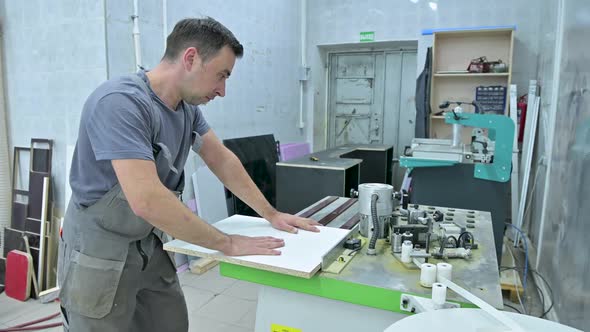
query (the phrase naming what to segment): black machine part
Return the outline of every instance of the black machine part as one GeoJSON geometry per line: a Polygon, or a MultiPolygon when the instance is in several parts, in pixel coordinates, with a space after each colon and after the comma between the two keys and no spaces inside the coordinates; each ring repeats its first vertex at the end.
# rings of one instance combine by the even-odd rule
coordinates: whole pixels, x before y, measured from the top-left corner
{"type": "Polygon", "coordinates": [[[433,217],[432,217],[435,222],[439,222],[444,220],[444,215],[441,211],[437,210],[433,213],[433,217]]]}
{"type": "MultiPolygon", "coordinates": [[[[480,106],[475,100],[471,102],[459,101],[444,101],[443,103],[439,104],[439,109],[444,109],[448,108],[451,104],[455,104],[459,106],[463,105],[461,104],[465,104],[472,105],[475,109],[475,113],[481,113],[480,110],[480,106]]],[[[453,110],[453,113],[455,120],[459,120],[460,118],[458,114],[456,114],[453,110]]]]}
{"type": "Polygon", "coordinates": [[[345,249],[355,250],[359,250],[361,246],[361,240],[357,238],[352,238],[345,241],[344,246],[345,249]]]}
{"type": "Polygon", "coordinates": [[[378,198],[379,200],[379,195],[377,194],[373,194],[371,198],[371,212],[372,218],[373,230],[369,244],[368,251],[369,249],[369,254],[374,255],[374,251],[376,244],[377,240],[380,236],[380,229],[378,224],[377,203],[378,198]]]}

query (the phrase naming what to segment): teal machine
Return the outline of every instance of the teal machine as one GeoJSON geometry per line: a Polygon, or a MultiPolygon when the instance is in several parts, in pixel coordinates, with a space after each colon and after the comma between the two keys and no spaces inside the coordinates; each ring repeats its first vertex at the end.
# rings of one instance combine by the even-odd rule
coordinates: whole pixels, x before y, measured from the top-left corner
{"type": "Polygon", "coordinates": [[[491,211],[497,259],[500,263],[502,242],[506,222],[510,220],[510,184],[515,127],[513,120],[505,115],[491,114],[481,114],[477,103],[453,102],[444,102],[439,108],[448,109],[450,105],[455,104],[455,108],[444,113],[445,122],[454,126],[451,139],[414,139],[400,159],[400,165],[408,169],[401,189],[410,191],[410,202],[474,210],[491,211]],[[465,103],[475,106],[476,113],[464,113],[462,107],[465,103]],[[472,128],[469,142],[462,141],[465,126],[472,128]]]}
{"type": "MultiPolygon", "coordinates": [[[[464,102],[445,102],[439,107],[446,108],[453,104],[458,104],[453,111],[445,113],[445,122],[453,125],[453,139],[414,139],[407,155],[400,158],[400,165],[409,169],[420,167],[452,166],[460,163],[467,164],[474,164],[474,178],[500,182],[507,182],[510,178],[515,124],[509,117],[503,115],[489,114],[464,113],[461,106],[464,102]],[[468,145],[461,142],[463,127],[473,127],[471,141],[468,145]]],[[[473,105],[478,109],[477,103],[466,103],[473,105]]]]}

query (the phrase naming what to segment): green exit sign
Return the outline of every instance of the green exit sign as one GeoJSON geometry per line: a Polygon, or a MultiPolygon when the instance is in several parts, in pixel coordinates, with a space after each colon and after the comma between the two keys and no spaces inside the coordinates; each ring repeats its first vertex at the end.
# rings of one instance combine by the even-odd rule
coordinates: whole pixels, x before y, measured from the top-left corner
{"type": "Polygon", "coordinates": [[[374,31],[371,31],[367,32],[360,32],[360,42],[371,42],[375,40],[374,35],[375,35],[374,31]]]}

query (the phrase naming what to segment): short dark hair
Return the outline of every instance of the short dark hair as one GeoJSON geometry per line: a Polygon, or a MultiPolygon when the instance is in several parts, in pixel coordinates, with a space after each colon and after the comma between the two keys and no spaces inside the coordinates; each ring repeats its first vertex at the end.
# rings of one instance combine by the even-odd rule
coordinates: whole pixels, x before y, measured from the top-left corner
{"type": "Polygon", "coordinates": [[[196,47],[203,62],[206,62],[216,55],[225,46],[229,46],[237,58],[243,57],[243,47],[230,30],[214,19],[210,17],[204,18],[187,18],[180,21],[176,24],[173,30],[167,38],[166,49],[163,59],[172,60],[176,59],[180,53],[189,47],[196,47]]]}

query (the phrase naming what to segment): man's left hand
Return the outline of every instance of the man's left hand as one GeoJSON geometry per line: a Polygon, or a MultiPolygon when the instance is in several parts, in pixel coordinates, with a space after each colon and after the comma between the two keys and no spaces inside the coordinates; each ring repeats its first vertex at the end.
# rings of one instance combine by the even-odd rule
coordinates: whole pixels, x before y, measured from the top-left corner
{"type": "Polygon", "coordinates": [[[280,212],[277,212],[268,219],[272,226],[277,229],[291,233],[297,233],[299,229],[315,232],[319,232],[319,230],[316,226],[321,226],[321,224],[311,219],[280,212]]]}

